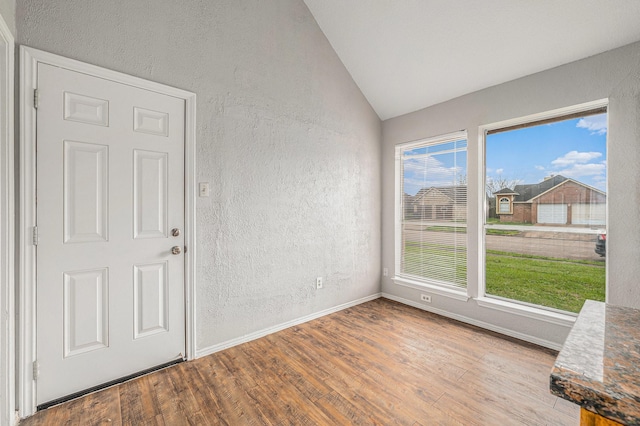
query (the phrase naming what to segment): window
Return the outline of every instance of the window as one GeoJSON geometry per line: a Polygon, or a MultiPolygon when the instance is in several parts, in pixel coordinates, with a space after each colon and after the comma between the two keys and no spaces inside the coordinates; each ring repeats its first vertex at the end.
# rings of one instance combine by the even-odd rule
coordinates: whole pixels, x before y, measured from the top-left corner
{"type": "Polygon", "coordinates": [[[396,279],[403,282],[457,290],[460,294],[460,288],[466,288],[467,272],[466,232],[467,198],[466,174],[467,170],[467,148],[466,133],[460,132],[449,135],[396,146],[397,199],[399,203],[396,209],[396,279]]]}
{"type": "Polygon", "coordinates": [[[605,300],[606,221],[607,201],[606,185],[607,167],[607,106],[601,104],[559,116],[550,116],[538,121],[524,121],[503,127],[487,128],[485,139],[485,194],[488,208],[485,213],[484,234],[485,257],[484,292],[486,298],[564,312],[578,312],[586,299],[605,300]],[[497,209],[490,209],[498,198],[497,209]]]}
{"type": "Polygon", "coordinates": [[[511,204],[509,199],[505,197],[502,197],[499,202],[499,213],[507,213],[505,214],[511,213],[511,204]]]}

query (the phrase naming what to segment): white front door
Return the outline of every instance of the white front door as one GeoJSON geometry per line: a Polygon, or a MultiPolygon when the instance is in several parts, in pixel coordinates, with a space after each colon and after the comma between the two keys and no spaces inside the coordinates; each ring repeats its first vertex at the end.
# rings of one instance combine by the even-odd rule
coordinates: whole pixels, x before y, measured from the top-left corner
{"type": "Polygon", "coordinates": [[[184,277],[184,129],[185,100],[41,63],[38,67],[37,152],[37,226],[39,235],[37,249],[37,357],[39,372],[36,383],[38,405],[183,357],[185,348],[184,277]]]}

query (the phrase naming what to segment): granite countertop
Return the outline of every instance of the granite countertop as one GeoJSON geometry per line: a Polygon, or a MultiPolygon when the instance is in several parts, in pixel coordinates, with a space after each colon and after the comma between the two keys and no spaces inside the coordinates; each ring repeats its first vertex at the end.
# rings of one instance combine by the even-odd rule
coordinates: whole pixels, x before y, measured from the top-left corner
{"type": "Polygon", "coordinates": [[[557,358],[551,373],[550,387],[553,394],[573,402],[590,411],[612,420],[629,425],[640,425],[640,310],[609,305],[587,299],[564,345],[557,358]]]}

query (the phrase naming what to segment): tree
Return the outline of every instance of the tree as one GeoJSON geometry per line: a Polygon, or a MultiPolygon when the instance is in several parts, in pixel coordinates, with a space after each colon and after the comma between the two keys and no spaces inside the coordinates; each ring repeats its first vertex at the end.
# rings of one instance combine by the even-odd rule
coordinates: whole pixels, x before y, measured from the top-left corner
{"type": "Polygon", "coordinates": [[[486,181],[486,187],[487,197],[490,198],[494,197],[494,193],[502,189],[507,188],[514,190],[515,186],[520,183],[520,179],[510,179],[502,177],[502,175],[498,175],[494,177],[487,176],[486,181]]]}
{"type": "MultiPolygon", "coordinates": [[[[493,193],[505,188],[510,188],[508,189],[514,190],[515,186],[520,183],[521,179],[510,179],[502,177],[502,175],[498,175],[494,177],[487,176],[486,181],[486,190],[488,198],[494,197],[493,193]]],[[[466,174],[457,176],[457,185],[467,185],[468,182],[466,174]]]]}

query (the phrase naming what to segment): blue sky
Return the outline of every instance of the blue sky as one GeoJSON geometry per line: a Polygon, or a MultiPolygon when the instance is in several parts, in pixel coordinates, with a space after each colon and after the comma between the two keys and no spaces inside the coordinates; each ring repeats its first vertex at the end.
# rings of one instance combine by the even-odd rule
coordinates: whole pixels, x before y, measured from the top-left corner
{"type": "MultiPolygon", "coordinates": [[[[486,170],[487,180],[502,178],[520,184],[539,183],[546,176],[559,174],[576,180],[604,191],[606,187],[606,144],[607,122],[606,114],[591,116],[487,135],[486,154],[486,170]]],[[[404,192],[414,196],[423,187],[452,185],[462,182],[466,177],[466,142],[460,141],[432,147],[419,148],[404,153],[404,192]],[[456,147],[462,151],[444,153],[456,147]]]]}
{"type": "Polygon", "coordinates": [[[403,153],[405,159],[403,163],[404,167],[404,192],[414,196],[421,188],[432,187],[453,186],[466,176],[467,155],[466,151],[467,143],[464,139],[446,143],[414,149],[403,153]]]}
{"type": "Polygon", "coordinates": [[[606,187],[606,144],[607,122],[606,113],[582,118],[574,119],[488,135],[486,146],[486,169],[487,179],[501,177],[510,180],[516,180],[521,184],[539,183],[547,175],[563,175],[604,191],[606,187]]]}

